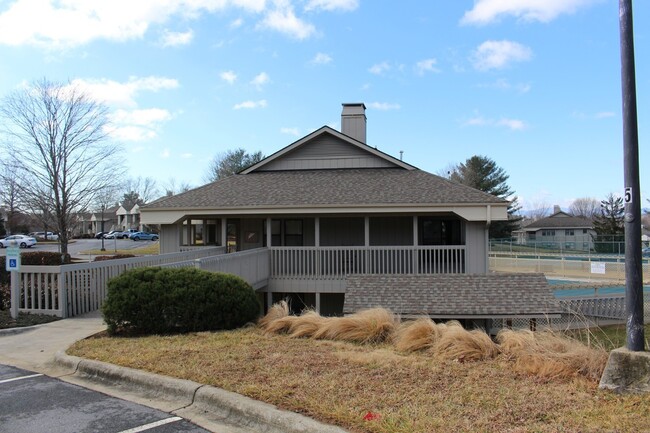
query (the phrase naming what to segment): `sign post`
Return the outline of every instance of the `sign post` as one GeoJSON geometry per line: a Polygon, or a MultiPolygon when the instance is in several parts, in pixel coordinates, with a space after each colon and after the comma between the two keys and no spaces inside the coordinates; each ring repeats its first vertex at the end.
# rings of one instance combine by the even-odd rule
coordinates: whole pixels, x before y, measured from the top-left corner
{"type": "Polygon", "coordinates": [[[11,245],[7,248],[6,259],[6,271],[11,272],[11,303],[10,314],[13,319],[17,319],[19,307],[19,281],[20,277],[19,274],[21,262],[20,251],[16,241],[11,241],[11,245]]]}

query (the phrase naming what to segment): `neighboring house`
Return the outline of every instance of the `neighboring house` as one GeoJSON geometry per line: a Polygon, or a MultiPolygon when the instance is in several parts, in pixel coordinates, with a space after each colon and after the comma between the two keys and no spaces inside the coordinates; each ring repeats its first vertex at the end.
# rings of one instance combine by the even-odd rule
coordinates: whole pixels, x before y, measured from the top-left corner
{"type": "Polygon", "coordinates": [[[177,195],[162,198],[140,208],[142,224],[160,224],[161,253],[173,252],[199,245],[227,245],[238,251],[265,247],[270,250],[270,274],[267,285],[262,289],[266,306],[288,296],[325,314],[342,313],[347,274],[486,274],[488,270],[488,228],[491,221],[507,220],[507,201],[423,171],[366,144],[365,104],[343,104],[342,132],[324,126],[237,174],[177,195]]]}
{"type": "Polygon", "coordinates": [[[596,234],[593,228],[593,222],[589,219],[581,217],[576,217],[562,211],[559,206],[554,206],[554,212],[551,216],[534,221],[512,233],[517,239],[517,243],[522,245],[537,246],[543,248],[549,248],[569,250],[590,251],[594,247],[593,238],[596,234]]]}
{"type": "Polygon", "coordinates": [[[93,213],[90,219],[91,223],[91,227],[92,233],[97,233],[101,231],[108,231],[117,229],[117,217],[116,213],[119,207],[120,206],[112,206],[103,210],[99,210],[93,213]],[[103,220],[103,226],[101,225],[103,220]]]}
{"type": "Polygon", "coordinates": [[[141,229],[140,222],[140,208],[138,204],[136,204],[130,209],[126,209],[123,205],[119,206],[116,212],[117,220],[117,225],[118,229],[126,230],[132,228],[137,229],[141,229]]]}

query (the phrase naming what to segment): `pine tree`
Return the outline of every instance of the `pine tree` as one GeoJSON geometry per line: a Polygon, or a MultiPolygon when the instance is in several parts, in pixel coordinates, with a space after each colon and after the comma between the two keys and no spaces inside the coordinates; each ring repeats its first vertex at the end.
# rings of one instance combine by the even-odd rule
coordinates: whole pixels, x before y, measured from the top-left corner
{"type": "Polygon", "coordinates": [[[508,208],[508,220],[504,221],[495,221],[491,223],[489,230],[489,236],[491,239],[508,238],[512,236],[512,231],[518,228],[522,217],[516,214],[521,208],[513,191],[507,183],[509,177],[503,168],[499,167],[494,160],[484,156],[472,156],[472,157],[454,167],[450,174],[451,180],[462,184],[510,201],[508,208]]]}
{"type": "Polygon", "coordinates": [[[595,243],[595,248],[597,252],[606,253],[623,253],[625,249],[619,250],[619,243],[623,242],[624,232],[624,206],[622,197],[615,197],[610,193],[605,200],[600,201],[600,210],[595,217],[593,223],[596,234],[595,243]]]}

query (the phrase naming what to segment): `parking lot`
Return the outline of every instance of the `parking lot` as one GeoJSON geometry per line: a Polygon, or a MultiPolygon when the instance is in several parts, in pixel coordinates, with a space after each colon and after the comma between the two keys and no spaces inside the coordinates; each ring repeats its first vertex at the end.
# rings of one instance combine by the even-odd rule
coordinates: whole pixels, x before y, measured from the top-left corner
{"type": "MultiPolygon", "coordinates": [[[[87,251],[99,250],[102,246],[102,241],[99,239],[74,239],[68,245],[68,250],[72,257],[91,260],[95,257],[83,253],[87,251]]],[[[147,246],[158,241],[135,241],[128,239],[104,239],[105,254],[110,254],[117,250],[127,250],[147,246]]],[[[60,247],[58,243],[50,242],[38,242],[35,246],[21,250],[21,252],[38,251],[43,251],[60,252],[60,247]]],[[[6,255],[6,249],[0,249],[0,256],[6,255]]]]}
{"type": "Polygon", "coordinates": [[[154,433],[185,432],[202,433],[207,431],[177,416],[130,402],[118,399],[46,376],[18,368],[0,364],[0,432],[23,433],[67,433],[71,432],[84,433],[108,432],[123,433],[132,433],[145,431],[154,433]]]}

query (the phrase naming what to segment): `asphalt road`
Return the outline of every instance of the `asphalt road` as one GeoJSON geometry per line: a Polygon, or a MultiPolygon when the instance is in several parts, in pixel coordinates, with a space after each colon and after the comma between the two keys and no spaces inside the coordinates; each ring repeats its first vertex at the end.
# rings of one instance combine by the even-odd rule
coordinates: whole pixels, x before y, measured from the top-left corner
{"type": "Polygon", "coordinates": [[[114,433],[133,433],[143,431],[154,433],[182,432],[203,433],[207,431],[177,416],[130,402],[118,399],[46,376],[18,368],[0,364],[0,433],[95,433],[99,432],[114,433]]]}
{"type": "MultiPolygon", "coordinates": [[[[85,254],[81,254],[85,251],[94,250],[99,250],[102,245],[102,241],[98,239],[76,239],[68,245],[68,250],[72,257],[91,260],[95,257],[85,254]]],[[[117,250],[121,250],[132,249],[149,245],[155,241],[135,241],[128,239],[104,239],[104,247],[106,250],[106,254],[110,254],[117,250]]],[[[38,242],[35,246],[21,250],[21,252],[38,251],[45,251],[60,252],[60,247],[58,243],[50,243],[38,242]]],[[[0,247],[0,256],[6,255],[6,249],[0,247]]]]}

